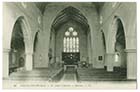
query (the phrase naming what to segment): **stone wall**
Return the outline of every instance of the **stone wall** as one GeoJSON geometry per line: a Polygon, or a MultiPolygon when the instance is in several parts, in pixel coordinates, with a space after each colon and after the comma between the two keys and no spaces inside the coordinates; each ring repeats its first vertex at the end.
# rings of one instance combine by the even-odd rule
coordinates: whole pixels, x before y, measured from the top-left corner
{"type": "MultiPolygon", "coordinates": [[[[100,30],[103,30],[105,34],[106,46],[107,47],[106,52],[108,54],[107,57],[109,54],[112,55],[114,53],[115,39],[114,40],[115,33],[113,27],[114,29],[114,24],[113,24],[115,20],[115,16],[120,19],[122,23],[124,28],[125,37],[126,43],[125,41],[126,46],[125,51],[126,59],[127,63],[120,62],[120,64],[114,62],[114,60],[108,59],[107,60],[105,63],[105,65],[112,64],[111,66],[125,66],[125,64],[127,64],[127,77],[131,79],[136,79],[136,55],[137,57],[136,52],[136,4],[135,2],[129,3],[131,2],[126,2],[124,3],[105,3],[105,4],[100,12],[100,16],[102,20],[102,24],[100,24],[100,30]]],[[[109,56],[111,57],[113,56],[109,56]]]]}
{"type": "MultiPolygon", "coordinates": [[[[62,51],[62,46],[60,46],[61,50],[61,51],[58,51],[59,46],[57,46],[57,41],[55,45],[54,39],[55,37],[55,31],[57,30],[52,30],[52,24],[57,15],[64,9],[67,7],[71,6],[77,9],[87,18],[90,30],[89,31],[85,36],[85,34],[81,35],[81,37],[83,36],[81,44],[82,51],[81,52],[83,56],[88,57],[90,62],[94,68],[103,68],[105,64],[106,65],[110,63],[111,67],[116,66],[120,66],[120,64],[118,64],[114,63],[114,57],[113,59],[114,50],[114,46],[115,40],[111,39],[114,37],[113,27],[114,19],[115,16],[119,18],[121,20],[124,27],[126,42],[126,46],[125,50],[127,62],[127,66],[128,78],[136,78],[136,3],[105,3],[101,10],[98,14],[94,5],[90,3],[52,3],[47,5],[44,13],[43,16],[37,7],[36,7],[34,3],[5,3],[4,1],[3,6],[3,50],[4,48],[3,61],[5,62],[3,66],[4,68],[3,70],[7,71],[9,62],[8,53],[10,50],[10,46],[12,33],[14,25],[16,21],[19,17],[23,17],[23,19],[26,23],[26,27],[23,33],[24,35],[25,48],[26,60],[28,60],[31,62],[26,63],[27,68],[28,67],[32,66],[32,63],[34,63],[34,68],[44,68],[48,67],[49,60],[48,56],[49,48],[56,45],[56,51],[54,48],[54,51],[53,56],[56,57],[57,55],[60,56],[60,52],[62,51]],[[37,35],[38,40],[36,52],[33,54],[33,50],[34,46],[33,45],[36,32],[38,32],[38,37],[37,35]],[[106,48],[106,52],[104,49],[103,43],[102,34],[101,30],[103,30],[105,36],[106,48]],[[112,58],[107,61],[107,63],[105,60],[105,51],[109,58],[110,57],[112,58]],[[98,60],[99,56],[103,56],[103,60],[98,60]],[[50,41],[50,37],[52,34],[53,41],[50,41]],[[33,56],[33,60],[35,61],[32,61],[32,56],[33,56]]],[[[5,72],[3,76],[8,76],[5,72]]],[[[60,30],[57,31],[61,34],[60,30]]]]}
{"type": "MultiPolygon", "coordinates": [[[[91,39],[91,47],[92,47],[91,49],[93,53],[92,52],[91,58],[92,56],[91,60],[91,64],[92,63],[94,67],[103,67],[103,61],[98,61],[98,56],[103,56],[103,48],[101,38],[102,35],[101,34],[97,29],[99,28],[98,19],[98,15],[96,11],[95,6],[92,6],[94,5],[88,3],[83,4],[77,3],[76,4],[74,3],[70,4],[72,3],[55,3],[47,5],[46,9],[44,13],[43,20],[43,30],[40,34],[39,40],[40,42],[40,44],[39,44],[41,48],[40,49],[38,52],[38,53],[42,54],[42,61],[37,61],[41,63],[40,64],[39,66],[37,64],[38,68],[40,66],[41,67],[45,67],[49,66],[43,63],[49,63],[48,56],[48,48],[50,45],[50,34],[52,30],[51,31],[52,27],[52,24],[57,15],[60,12],[64,9],[69,6],[71,6],[77,9],[87,18],[90,29],[91,37],[92,41],[91,39]]],[[[82,54],[86,55],[87,52],[82,51],[85,52],[82,54]]],[[[57,52],[56,50],[56,53],[58,53],[61,51],[57,52]]],[[[35,57],[38,58],[40,57],[35,57]]]]}
{"type": "Polygon", "coordinates": [[[42,23],[38,23],[40,22],[37,20],[41,20],[42,15],[38,8],[36,7],[34,3],[20,3],[12,2],[14,3],[8,2],[4,2],[3,5],[3,59],[4,63],[3,64],[3,68],[4,72],[3,73],[3,77],[5,78],[9,76],[9,53],[11,50],[10,45],[11,47],[11,41],[13,29],[15,24],[18,19],[22,19],[22,28],[24,38],[25,48],[26,59],[25,62],[26,63],[25,66],[27,70],[32,70],[32,65],[33,61],[32,60],[33,50],[34,36],[38,29],[42,29],[42,23]],[[27,61],[29,62],[26,62],[27,61]]]}

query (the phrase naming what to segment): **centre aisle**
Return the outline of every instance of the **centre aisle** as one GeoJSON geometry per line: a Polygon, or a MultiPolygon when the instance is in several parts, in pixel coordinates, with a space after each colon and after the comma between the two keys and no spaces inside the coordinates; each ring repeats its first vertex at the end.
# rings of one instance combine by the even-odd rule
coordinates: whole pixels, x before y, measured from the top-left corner
{"type": "Polygon", "coordinates": [[[63,76],[61,80],[59,81],[62,82],[77,82],[76,71],[74,67],[68,67],[66,71],[65,71],[63,76]]]}

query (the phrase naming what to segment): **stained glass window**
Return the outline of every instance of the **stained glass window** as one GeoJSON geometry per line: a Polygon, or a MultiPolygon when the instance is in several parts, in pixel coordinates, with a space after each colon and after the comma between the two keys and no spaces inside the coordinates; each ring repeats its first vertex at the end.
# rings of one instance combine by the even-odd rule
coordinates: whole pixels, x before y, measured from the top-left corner
{"type": "Polygon", "coordinates": [[[66,30],[65,35],[63,41],[63,51],[66,52],[79,52],[79,40],[77,31],[72,27],[69,27],[67,31],[66,30]]]}

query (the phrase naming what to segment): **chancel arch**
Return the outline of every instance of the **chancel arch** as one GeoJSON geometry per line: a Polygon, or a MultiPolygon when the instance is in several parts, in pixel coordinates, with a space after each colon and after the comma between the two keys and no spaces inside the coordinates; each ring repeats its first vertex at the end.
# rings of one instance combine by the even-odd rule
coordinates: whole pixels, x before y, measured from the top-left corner
{"type": "MultiPolygon", "coordinates": [[[[98,55],[102,55],[102,53],[101,51],[96,53],[96,50],[102,50],[100,49],[101,47],[96,46],[96,44],[94,44],[94,42],[96,43],[96,41],[100,39],[95,40],[97,39],[95,39],[97,35],[96,36],[97,32],[96,30],[97,26],[93,24],[96,24],[98,22],[97,13],[94,6],[91,6],[93,7],[87,10],[88,6],[90,6],[91,5],[85,6],[86,8],[83,7],[79,5],[75,4],[69,4],[67,5],[63,5],[65,6],[55,8],[54,6],[48,5],[45,9],[43,19],[43,23],[44,21],[45,26],[43,26],[43,30],[44,32],[42,33],[46,34],[46,42],[44,46],[49,47],[50,45],[50,35],[52,30],[55,30],[55,37],[57,33],[56,30],[60,28],[62,24],[67,22],[67,20],[71,20],[80,24],[82,24],[82,29],[86,30],[89,35],[90,33],[90,39],[93,39],[91,40],[90,41],[91,49],[90,51],[92,55],[91,54],[91,59],[90,59],[91,64],[92,64],[96,67],[97,66],[100,64],[92,62],[91,61],[95,60],[93,61],[95,61],[98,56],[98,55]],[[46,13],[50,11],[51,11],[51,13],[46,13]],[[94,17],[90,16],[93,15],[94,15],[94,17]],[[88,13],[91,12],[90,14],[88,13]],[[98,49],[95,48],[97,47],[98,49]],[[98,65],[95,65],[97,64],[98,64],[98,65]],[[96,11],[93,11],[94,10],[96,11]]],[[[62,57],[54,55],[55,61],[60,61],[62,57]]],[[[44,54],[47,54],[48,56],[49,50],[50,49],[44,49],[44,54]]],[[[46,63],[41,65],[43,66],[48,66],[48,63],[50,62],[42,61],[42,62],[46,63]]],[[[83,58],[85,60],[90,57],[85,57],[81,55],[80,59],[81,58],[83,58]]],[[[49,57],[45,57],[47,56],[41,58],[43,58],[44,59],[48,61],[49,61],[49,57]]],[[[59,3],[58,4],[59,6],[59,3]]]]}
{"type": "MultiPolygon", "coordinates": [[[[60,12],[56,17],[52,25],[52,28],[55,35],[55,62],[64,63],[63,60],[64,62],[63,57],[64,59],[63,53],[77,53],[79,59],[77,59],[78,62],[83,61],[88,62],[88,59],[89,57],[87,53],[88,53],[88,49],[87,44],[88,37],[87,35],[90,30],[89,27],[87,19],[82,14],[79,10],[71,6],[69,6],[60,12]]],[[[51,37],[52,33],[50,36],[51,37]]]]}

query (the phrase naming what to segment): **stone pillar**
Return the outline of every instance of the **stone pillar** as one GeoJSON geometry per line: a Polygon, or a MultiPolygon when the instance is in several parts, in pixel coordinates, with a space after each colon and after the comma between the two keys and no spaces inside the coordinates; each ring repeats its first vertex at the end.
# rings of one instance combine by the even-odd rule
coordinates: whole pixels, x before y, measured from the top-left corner
{"type": "Polygon", "coordinates": [[[105,64],[107,67],[107,71],[110,71],[108,72],[113,71],[113,67],[114,59],[114,53],[106,53],[105,58],[105,64]]]}
{"type": "Polygon", "coordinates": [[[64,71],[66,71],[66,67],[67,68],[65,64],[64,66],[64,71]]]}
{"type": "Polygon", "coordinates": [[[3,52],[3,78],[8,78],[9,76],[9,55],[10,49],[4,49],[3,52]]]}
{"type": "Polygon", "coordinates": [[[137,73],[137,58],[136,49],[126,49],[125,52],[126,52],[127,62],[127,79],[136,79],[137,73]]]}
{"type": "Polygon", "coordinates": [[[25,68],[27,71],[31,71],[33,68],[33,58],[32,60],[33,56],[33,53],[29,52],[27,53],[26,54],[25,67],[25,68]]]}

